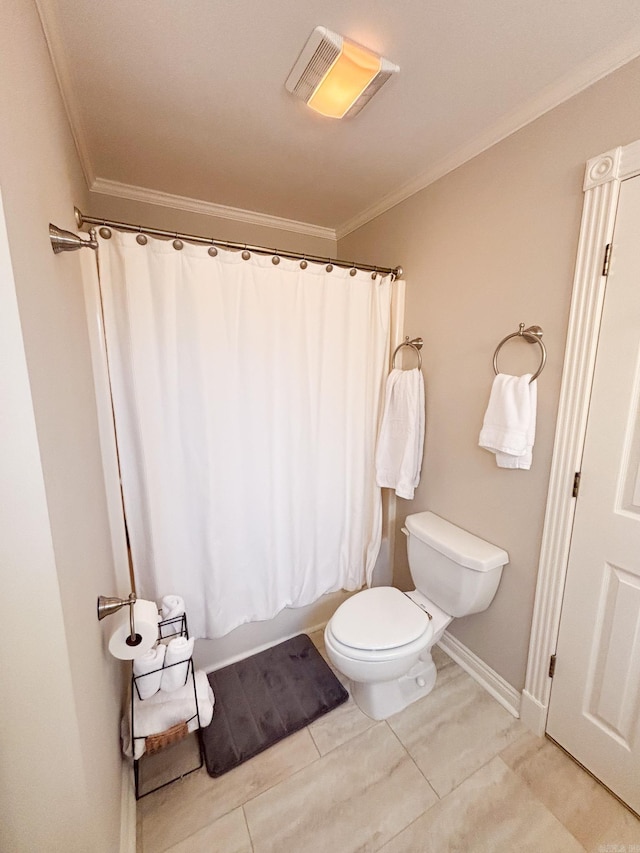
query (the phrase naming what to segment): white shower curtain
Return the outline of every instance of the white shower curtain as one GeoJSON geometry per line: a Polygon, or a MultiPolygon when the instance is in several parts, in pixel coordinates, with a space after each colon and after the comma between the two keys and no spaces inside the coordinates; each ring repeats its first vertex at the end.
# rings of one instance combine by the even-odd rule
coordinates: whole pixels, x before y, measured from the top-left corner
{"type": "Polygon", "coordinates": [[[187,244],[178,252],[170,242],[148,238],[147,246],[138,245],[136,235],[114,231],[111,239],[99,239],[99,275],[123,489],[138,595],[157,600],[170,592],[184,596],[193,635],[215,638],[246,622],[271,618],[286,606],[303,606],[331,591],[358,588],[370,579],[382,537],[380,490],[375,486],[374,451],[389,350],[391,280],[310,263],[303,271],[299,262],[259,255],[243,260],[240,252],[222,251],[212,258],[204,245],[187,244]]]}

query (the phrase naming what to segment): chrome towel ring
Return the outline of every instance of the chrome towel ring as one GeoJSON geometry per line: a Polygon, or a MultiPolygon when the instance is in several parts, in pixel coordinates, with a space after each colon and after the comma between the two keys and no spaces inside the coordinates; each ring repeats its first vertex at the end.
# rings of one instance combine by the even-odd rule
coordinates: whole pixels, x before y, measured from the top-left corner
{"type": "Polygon", "coordinates": [[[404,347],[410,347],[415,351],[418,357],[418,369],[421,370],[422,366],[422,359],[420,351],[423,345],[423,339],[420,337],[410,340],[406,335],[404,341],[395,348],[392,358],[392,368],[395,368],[395,361],[397,353],[404,347]]]}
{"type": "Polygon", "coordinates": [[[529,343],[534,343],[538,344],[541,350],[541,361],[537,370],[532,376],[530,382],[533,382],[541,373],[545,367],[547,355],[545,346],[542,340],[543,331],[540,326],[533,325],[525,329],[525,324],[520,322],[518,331],[510,334],[503,338],[498,345],[494,353],[493,364],[495,374],[499,374],[498,363],[498,355],[503,345],[512,338],[521,337],[529,343]]]}

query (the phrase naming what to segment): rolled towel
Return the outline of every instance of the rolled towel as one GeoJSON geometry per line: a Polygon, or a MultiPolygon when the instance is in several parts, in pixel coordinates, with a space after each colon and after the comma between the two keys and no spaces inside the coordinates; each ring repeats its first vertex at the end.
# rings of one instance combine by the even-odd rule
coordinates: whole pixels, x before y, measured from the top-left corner
{"type": "MultiPolygon", "coordinates": [[[[193,683],[190,677],[184,686],[169,694],[161,691],[146,701],[141,701],[134,692],[134,726],[135,743],[134,758],[139,759],[145,750],[145,737],[163,732],[180,722],[188,721],[189,732],[197,730],[199,717],[200,726],[204,728],[210,724],[213,714],[214,696],[205,671],[195,671],[195,679],[197,702],[196,708],[193,683]]],[[[124,754],[132,756],[130,710],[123,716],[121,730],[124,754]]]]}
{"type": "Polygon", "coordinates": [[[162,669],[166,651],[166,646],[160,643],[138,658],[133,661],[133,672],[136,677],[135,686],[139,695],[140,699],[144,700],[148,699],[160,690],[162,675],[162,669]]]}
{"type": "MultiPolygon", "coordinates": [[[[166,705],[173,702],[186,702],[193,698],[193,683],[191,678],[189,677],[186,683],[174,691],[169,694],[161,691],[143,703],[145,709],[153,706],[166,705]]],[[[201,670],[196,670],[195,675],[196,689],[199,702],[206,699],[210,689],[210,685],[205,672],[201,670]]]]}
{"type": "MultiPolygon", "coordinates": [[[[162,598],[161,613],[162,621],[177,619],[185,614],[185,607],[183,598],[177,595],[167,595],[162,598]]],[[[177,621],[172,625],[163,627],[163,632],[164,636],[180,633],[181,627],[181,622],[177,621]]]]}
{"type": "Polygon", "coordinates": [[[194,637],[188,639],[182,635],[171,640],[166,647],[166,652],[160,690],[166,692],[172,692],[185,685],[188,672],[188,662],[192,655],[194,646],[194,637]]]}

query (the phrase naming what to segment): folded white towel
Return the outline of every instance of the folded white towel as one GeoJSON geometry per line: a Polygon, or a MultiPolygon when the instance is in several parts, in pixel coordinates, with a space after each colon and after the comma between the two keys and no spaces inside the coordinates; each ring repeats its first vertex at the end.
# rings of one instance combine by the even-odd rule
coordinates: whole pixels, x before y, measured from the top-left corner
{"type": "Polygon", "coordinates": [[[194,637],[188,639],[183,636],[173,638],[167,645],[160,690],[164,692],[173,692],[184,685],[188,674],[188,662],[192,655],[194,646],[194,637]]]}
{"type": "Polygon", "coordinates": [[[512,455],[498,451],[496,457],[498,467],[516,469],[528,470],[531,468],[533,447],[535,439],[537,408],[537,382],[533,381],[529,386],[531,402],[531,413],[528,427],[525,452],[521,455],[512,455]]]}
{"type": "Polygon", "coordinates": [[[497,374],[494,380],[479,439],[479,445],[495,454],[498,467],[529,469],[532,463],[532,451],[535,438],[537,399],[537,383],[531,380],[531,373],[520,376],[497,374]]]}
{"type": "Polygon", "coordinates": [[[160,643],[133,661],[133,671],[136,678],[135,684],[139,695],[142,700],[147,700],[160,690],[163,663],[165,658],[166,646],[160,643]]]}
{"type": "MultiPolygon", "coordinates": [[[[161,617],[163,621],[175,619],[185,614],[185,606],[183,598],[177,595],[167,595],[162,598],[161,611],[161,617]]],[[[179,633],[181,629],[181,622],[177,621],[172,625],[162,627],[164,637],[179,633]]]]}
{"type": "MultiPolygon", "coordinates": [[[[143,702],[134,694],[135,759],[139,759],[145,750],[145,742],[142,738],[162,732],[178,723],[188,720],[188,731],[195,731],[198,726],[193,682],[190,677],[184,686],[170,694],[166,694],[161,691],[143,702]]],[[[207,727],[211,721],[215,699],[205,672],[195,671],[195,680],[197,699],[197,708],[201,727],[207,727]]],[[[124,755],[132,756],[130,706],[123,717],[121,730],[124,755]]]]}
{"type": "Polygon", "coordinates": [[[385,393],[384,409],[376,451],[376,481],[378,486],[395,489],[397,495],[406,499],[412,499],[419,481],[422,462],[425,427],[425,406],[424,383],[422,373],[417,367],[410,370],[392,369],[387,379],[385,393]]]}

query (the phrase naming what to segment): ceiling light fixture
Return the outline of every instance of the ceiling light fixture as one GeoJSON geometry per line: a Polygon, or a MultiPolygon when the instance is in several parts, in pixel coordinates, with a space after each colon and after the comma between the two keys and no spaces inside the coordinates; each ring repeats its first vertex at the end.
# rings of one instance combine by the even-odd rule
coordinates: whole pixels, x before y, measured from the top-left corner
{"type": "Polygon", "coordinates": [[[308,106],[325,116],[336,118],[350,117],[356,115],[389,78],[393,74],[399,71],[399,67],[368,49],[324,27],[315,28],[286,81],[286,89],[306,102],[308,106]]]}

